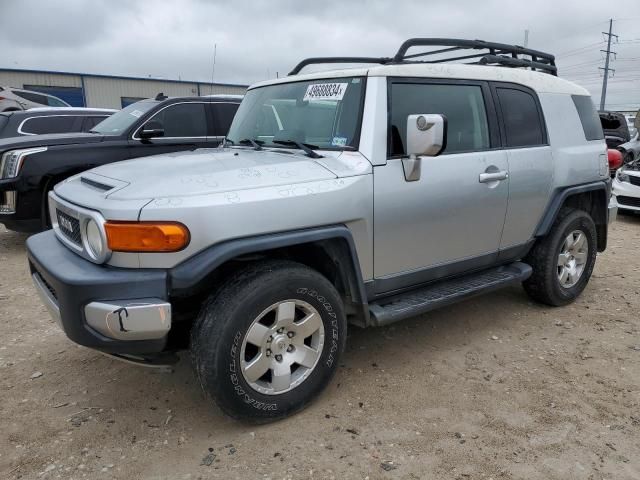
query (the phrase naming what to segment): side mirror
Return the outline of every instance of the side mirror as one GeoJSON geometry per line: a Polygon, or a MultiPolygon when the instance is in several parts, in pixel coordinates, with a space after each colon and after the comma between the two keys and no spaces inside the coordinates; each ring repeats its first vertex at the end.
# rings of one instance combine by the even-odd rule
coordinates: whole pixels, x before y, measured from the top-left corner
{"type": "Polygon", "coordinates": [[[639,130],[640,130],[640,110],[638,110],[638,111],[635,118],[634,123],[634,127],[639,130]]]}
{"type": "Polygon", "coordinates": [[[139,133],[140,139],[149,139],[159,137],[164,137],[164,129],[161,123],[156,121],[150,121],[145,124],[142,129],[139,133]]]}
{"type": "Polygon", "coordinates": [[[408,159],[403,159],[403,166],[406,181],[415,181],[419,180],[421,171],[421,161],[420,156],[437,156],[446,148],[447,128],[447,121],[445,115],[435,114],[414,114],[407,117],[407,122],[406,139],[408,159]]]}

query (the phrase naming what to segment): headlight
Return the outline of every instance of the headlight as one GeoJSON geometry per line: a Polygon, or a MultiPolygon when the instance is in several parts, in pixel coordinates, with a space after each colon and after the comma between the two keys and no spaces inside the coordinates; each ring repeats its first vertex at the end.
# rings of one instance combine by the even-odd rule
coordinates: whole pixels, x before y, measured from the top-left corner
{"type": "Polygon", "coordinates": [[[85,229],[85,237],[87,249],[90,255],[95,259],[100,259],[103,255],[105,246],[103,236],[100,228],[94,219],[89,219],[86,224],[85,229]]]}
{"type": "Polygon", "coordinates": [[[13,150],[8,151],[3,154],[0,164],[0,178],[2,179],[13,178],[17,176],[25,158],[29,155],[42,152],[47,150],[47,147],[37,147],[33,148],[13,150]]]}
{"type": "Polygon", "coordinates": [[[623,182],[629,182],[629,176],[625,173],[624,173],[622,169],[619,169],[616,173],[616,177],[618,181],[623,182]]]}

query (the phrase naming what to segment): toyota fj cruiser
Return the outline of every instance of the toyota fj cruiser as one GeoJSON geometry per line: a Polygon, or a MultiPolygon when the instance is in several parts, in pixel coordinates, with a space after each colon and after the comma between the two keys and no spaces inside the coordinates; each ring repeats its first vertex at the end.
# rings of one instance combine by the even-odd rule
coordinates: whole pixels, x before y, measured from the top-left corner
{"type": "Polygon", "coordinates": [[[558,78],[553,55],[512,45],[453,39],[415,39],[406,41],[393,58],[346,57],[306,59],[288,77],[253,85],[243,100],[223,146],[108,164],[58,183],[49,199],[53,229],[27,239],[30,267],[38,292],[68,337],[79,344],[138,363],[167,363],[176,351],[189,347],[199,383],[225,412],[237,418],[265,421],[297,412],[320,394],[336,370],[345,344],[348,323],[361,327],[386,325],[497,288],[520,283],[533,299],[554,307],[570,303],[584,290],[593,270],[597,252],[606,248],[608,221],[616,215],[615,201],[609,204],[610,182],[606,147],[598,115],[586,89],[558,78]],[[299,75],[304,66],[322,63],[379,64],[299,75]],[[407,54],[414,47],[432,47],[416,54],[407,54]]]}

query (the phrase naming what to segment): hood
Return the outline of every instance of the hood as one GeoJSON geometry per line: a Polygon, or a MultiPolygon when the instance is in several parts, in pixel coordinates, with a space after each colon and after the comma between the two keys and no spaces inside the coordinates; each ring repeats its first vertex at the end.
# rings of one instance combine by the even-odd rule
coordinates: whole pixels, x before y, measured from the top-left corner
{"type": "Polygon", "coordinates": [[[45,146],[79,144],[83,144],[100,142],[104,140],[104,136],[96,134],[86,133],[66,133],[62,134],[34,135],[15,137],[0,140],[0,152],[15,149],[45,146]]]}
{"type": "Polygon", "coordinates": [[[337,178],[338,176],[320,163],[325,158],[314,160],[294,150],[289,151],[267,150],[256,151],[248,148],[215,148],[152,156],[110,164],[95,168],[90,172],[105,179],[104,183],[110,184],[108,179],[114,179],[113,188],[105,192],[109,199],[118,200],[150,199],[160,197],[193,196],[299,183],[337,178]]]}

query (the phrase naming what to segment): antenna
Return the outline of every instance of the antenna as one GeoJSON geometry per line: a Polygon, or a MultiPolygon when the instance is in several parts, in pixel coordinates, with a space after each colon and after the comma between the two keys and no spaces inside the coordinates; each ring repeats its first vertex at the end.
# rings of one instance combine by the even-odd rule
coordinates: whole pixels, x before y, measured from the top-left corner
{"type": "Polygon", "coordinates": [[[210,88],[210,94],[213,94],[214,80],[215,70],[215,66],[217,49],[217,45],[215,42],[214,44],[213,59],[212,68],[212,72],[210,88]]]}

